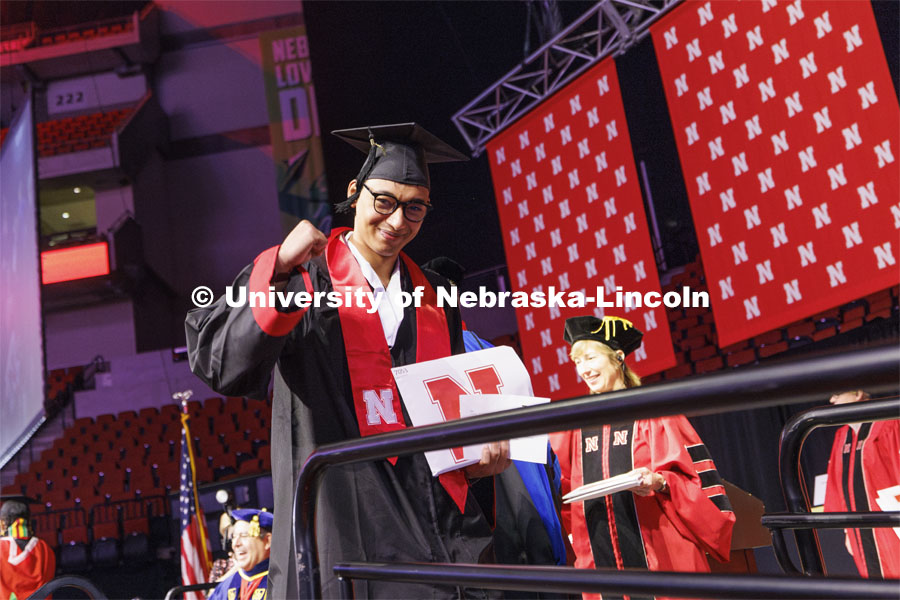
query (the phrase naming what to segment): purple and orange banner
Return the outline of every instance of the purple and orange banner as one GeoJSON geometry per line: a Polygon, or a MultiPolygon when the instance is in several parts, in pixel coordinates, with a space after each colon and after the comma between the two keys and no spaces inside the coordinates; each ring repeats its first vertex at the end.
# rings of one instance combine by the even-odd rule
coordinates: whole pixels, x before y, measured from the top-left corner
{"type": "Polygon", "coordinates": [[[301,26],[261,34],[259,38],[262,55],[262,65],[269,117],[273,160],[276,166],[279,203],[285,231],[289,231],[299,220],[308,219],[326,234],[331,229],[331,209],[328,197],[320,130],[318,120],[306,29],[301,26]]]}

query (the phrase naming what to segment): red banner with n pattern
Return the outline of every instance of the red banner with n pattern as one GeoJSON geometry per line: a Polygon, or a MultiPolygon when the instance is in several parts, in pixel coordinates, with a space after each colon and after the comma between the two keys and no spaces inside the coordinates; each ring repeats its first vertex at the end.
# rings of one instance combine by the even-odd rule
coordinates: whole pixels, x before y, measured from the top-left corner
{"type": "Polygon", "coordinates": [[[898,232],[900,225],[897,154],[900,111],[870,2],[779,0],[721,1],[685,2],[651,28],[707,279],[720,345],[725,346],[896,284],[900,279],[898,232]]]}

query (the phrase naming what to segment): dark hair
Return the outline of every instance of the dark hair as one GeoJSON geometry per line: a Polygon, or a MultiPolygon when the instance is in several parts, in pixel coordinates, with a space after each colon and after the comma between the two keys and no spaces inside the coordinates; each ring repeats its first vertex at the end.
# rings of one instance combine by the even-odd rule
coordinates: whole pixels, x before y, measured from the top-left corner
{"type": "Polygon", "coordinates": [[[30,517],[30,513],[27,504],[14,500],[3,501],[2,507],[0,507],[0,518],[8,528],[15,520],[22,518],[28,519],[30,517]]]}

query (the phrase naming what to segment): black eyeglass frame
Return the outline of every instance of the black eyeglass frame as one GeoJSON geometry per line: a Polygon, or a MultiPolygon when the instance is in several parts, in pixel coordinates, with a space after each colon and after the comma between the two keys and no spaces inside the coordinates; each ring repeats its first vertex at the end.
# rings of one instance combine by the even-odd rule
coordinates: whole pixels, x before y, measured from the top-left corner
{"type": "Polygon", "coordinates": [[[376,193],[371,190],[365,182],[361,185],[373,196],[373,208],[377,213],[388,216],[394,213],[398,208],[402,206],[404,218],[411,222],[422,222],[428,214],[434,207],[420,200],[413,200],[402,202],[391,194],[383,192],[376,193]],[[422,206],[426,210],[421,219],[416,220],[409,217],[406,208],[411,205],[422,206]],[[383,197],[390,198],[393,202],[393,207],[388,213],[378,209],[377,202],[377,197],[383,197]]]}

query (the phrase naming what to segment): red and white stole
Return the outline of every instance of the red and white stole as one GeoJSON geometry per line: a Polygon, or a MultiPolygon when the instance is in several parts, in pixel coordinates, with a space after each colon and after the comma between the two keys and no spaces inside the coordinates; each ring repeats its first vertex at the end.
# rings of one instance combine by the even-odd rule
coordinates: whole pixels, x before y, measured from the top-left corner
{"type": "MultiPolygon", "coordinates": [[[[362,437],[406,428],[399,394],[391,372],[392,360],[378,313],[370,313],[356,302],[338,307],[352,389],[353,401],[360,433],[362,437]]],[[[451,351],[448,327],[443,309],[437,306],[435,291],[417,265],[401,251],[400,257],[406,265],[414,289],[423,288],[424,293],[420,308],[416,308],[416,363],[449,356],[451,351]]],[[[361,289],[370,293],[370,286],[353,254],[341,238],[350,228],[338,228],[331,232],[326,250],[326,260],[333,288],[343,294],[361,289]]],[[[439,480],[463,514],[468,486],[463,470],[455,470],[440,475],[439,480]]],[[[397,457],[390,457],[391,464],[396,464],[397,457]]]]}

